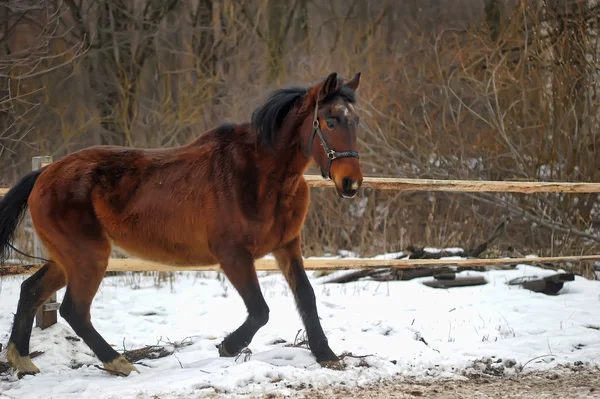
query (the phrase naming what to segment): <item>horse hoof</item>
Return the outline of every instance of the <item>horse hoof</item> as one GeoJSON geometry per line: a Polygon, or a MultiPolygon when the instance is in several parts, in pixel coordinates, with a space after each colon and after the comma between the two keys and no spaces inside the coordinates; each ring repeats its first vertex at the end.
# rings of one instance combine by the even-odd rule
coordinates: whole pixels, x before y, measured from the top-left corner
{"type": "Polygon", "coordinates": [[[318,363],[322,366],[321,367],[330,369],[335,370],[343,370],[344,366],[340,360],[334,360],[330,361],[322,361],[318,363]]]}
{"type": "Polygon", "coordinates": [[[326,349],[319,350],[315,353],[314,351],[313,354],[315,356],[318,363],[336,362],[340,361],[339,357],[328,347],[324,348],[326,349]]]}
{"type": "Polygon", "coordinates": [[[7,360],[10,365],[17,371],[17,376],[20,378],[25,375],[34,375],[39,373],[40,371],[38,367],[34,365],[29,356],[21,356],[18,351],[14,343],[9,343],[7,350],[7,360]]]}
{"type": "Polygon", "coordinates": [[[343,370],[345,367],[340,358],[328,347],[324,350],[318,352],[320,353],[315,354],[317,361],[323,368],[327,368],[335,370],[343,370]]]}
{"type": "Polygon", "coordinates": [[[216,345],[218,349],[219,355],[221,357],[232,357],[236,355],[234,354],[230,354],[225,348],[224,342],[222,342],[218,345],[216,345]]]}
{"type": "Polygon", "coordinates": [[[111,374],[121,376],[128,376],[132,371],[136,371],[139,375],[140,371],[137,368],[121,355],[114,360],[108,363],[104,363],[104,369],[111,374]]]}

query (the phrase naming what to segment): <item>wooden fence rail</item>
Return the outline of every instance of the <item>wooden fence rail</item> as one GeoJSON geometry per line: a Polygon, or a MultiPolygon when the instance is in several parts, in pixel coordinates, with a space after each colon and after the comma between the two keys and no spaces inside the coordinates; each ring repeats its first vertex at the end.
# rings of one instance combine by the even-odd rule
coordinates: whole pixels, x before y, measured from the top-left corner
{"type": "MultiPolygon", "coordinates": [[[[304,259],[304,266],[306,270],[345,270],[386,268],[403,269],[424,268],[436,266],[475,267],[514,264],[556,263],[590,261],[600,261],[600,255],[584,255],[580,256],[536,257],[502,258],[487,259],[483,258],[455,259],[355,259],[351,258],[331,259],[310,258],[304,259]]],[[[163,264],[132,258],[110,258],[107,271],[112,272],[137,272],[150,271],[157,272],[180,271],[221,271],[219,264],[204,266],[176,266],[163,264]]],[[[32,274],[40,268],[41,264],[25,266],[5,266],[0,269],[0,277],[32,274]]],[[[273,258],[262,258],[255,262],[256,271],[279,271],[276,262],[273,258]]]]}
{"type": "MultiPolygon", "coordinates": [[[[431,179],[419,179],[372,177],[365,177],[362,187],[383,190],[406,191],[432,191],[455,192],[500,192],[523,193],[572,193],[600,193],[600,183],[556,182],[498,181],[441,180],[431,179]]],[[[306,180],[310,187],[317,188],[332,188],[334,183],[317,175],[305,175],[306,180]]],[[[0,197],[6,194],[10,188],[0,188],[0,197]]]]}
{"type": "MultiPolygon", "coordinates": [[[[600,183],[558,182],[501,181],[480,181],[458,180],[417,179],[399,178],[375,177],[365,177],[363,183],[362,187],[383,190],[406,191],[434,191],[457,192],[500,192],[523,193],[560,192],[567,193],[600,193],[600,183]]],[[[318,175],[306,175],[304,176],[310,187],[318,188],[325,187],[334,187],[331,181],[325,180],[318,175]]]]}

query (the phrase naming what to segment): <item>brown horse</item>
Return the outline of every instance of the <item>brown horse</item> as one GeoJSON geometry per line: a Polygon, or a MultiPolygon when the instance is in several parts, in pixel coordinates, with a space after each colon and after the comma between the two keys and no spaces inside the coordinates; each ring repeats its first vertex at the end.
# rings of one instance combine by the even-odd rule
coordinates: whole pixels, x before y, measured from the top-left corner
{"type": "Polygon", "coordinates": [[[50,255],[43,267],[23,282],[13,327],[7,348],[7,360],[20,374],[34,374],[40,371],[29,358],[29,344],[36,309],[52,294],[63,287],[68,287],[59,313],[93,351],[109,372],[128,376],[132,370],[139,371],[105,341],[91,323],[90,306],[105,273],[113,244],[142,259],[173,265],[219,265],[243,299],[248,312],[247,320],[218,345],[219,356],[234,356],[249,344],[256,333],[269,320],[269,307],[262,296],[253,261],[272,252],[294,295],[298,310],[306,330],[311,351],[322,366],[335,366],[339,359],[330,348],[320,323],[313,289],[304,270],[301,249],[301,233],[309,203],[309,189],[303,175],[311,160],[315,159],[324,177],[333,179],[339,197],[350,198],[355,196],[363,180],[356,150],[357,115],[353,106],[360,79],[360,72],[347,82],[332,73],[323,82],[308,88],[287,88],[274,91],[265,103],[253,112],[251,123],[223,125],[206,132],[187,145],[165,149],[143,149],[106,146],[91,147],[71,154],[38,171],[26,175],[0,202],[0,262],[6,259],[14,232],[28,205],[36,232],[50,255]]]}

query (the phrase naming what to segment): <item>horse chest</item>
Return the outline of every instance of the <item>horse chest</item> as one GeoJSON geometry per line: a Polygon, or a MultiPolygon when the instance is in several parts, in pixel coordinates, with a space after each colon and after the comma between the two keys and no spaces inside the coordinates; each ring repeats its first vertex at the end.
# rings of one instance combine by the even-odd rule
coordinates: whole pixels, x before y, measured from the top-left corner
{"type": "Polygon", "coordinates": [[[282,205],[276,212],[275,215],[274,214],[276,223],[279,227],[288,229],[296,227],[300,228],[307,210],[307,206],[303,204],[293,203],[282,205]]]}
{"type": "Polygon", "coordinates": [[[265,243],[269,251],[274,249],[292,240],[300,235],[304,221],[308,208],[308,190],[302,188],[291,195],[282,195],[276,206],[273,209],[272,219],[273,221],[272,227],[266,232],[265,243]]]}

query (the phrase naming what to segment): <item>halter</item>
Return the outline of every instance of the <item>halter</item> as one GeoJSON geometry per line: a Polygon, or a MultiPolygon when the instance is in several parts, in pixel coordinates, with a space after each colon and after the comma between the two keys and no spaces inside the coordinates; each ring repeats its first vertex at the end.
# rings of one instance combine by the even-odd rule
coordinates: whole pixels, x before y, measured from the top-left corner
{"type": "Polygon", "coordinates": [[[315,107],[313,122],[313,127],[312,132],[310,136],[309,143],[309,151],[312,151],[312,146],[315,135],[315,133],[318,134],[325,152],[327,156],[328,160],[327,168],[325,174],[321,167],[321,174],[323,178],[327,177],[331,180],[330,169],[333,160],[340,158],[349,157],[359,158],[359,155],[357,151],[343,151],[339,152],[334,150],[330,148],[320,128],[318,117],[318,99],[317,99],[315,107]]]}

